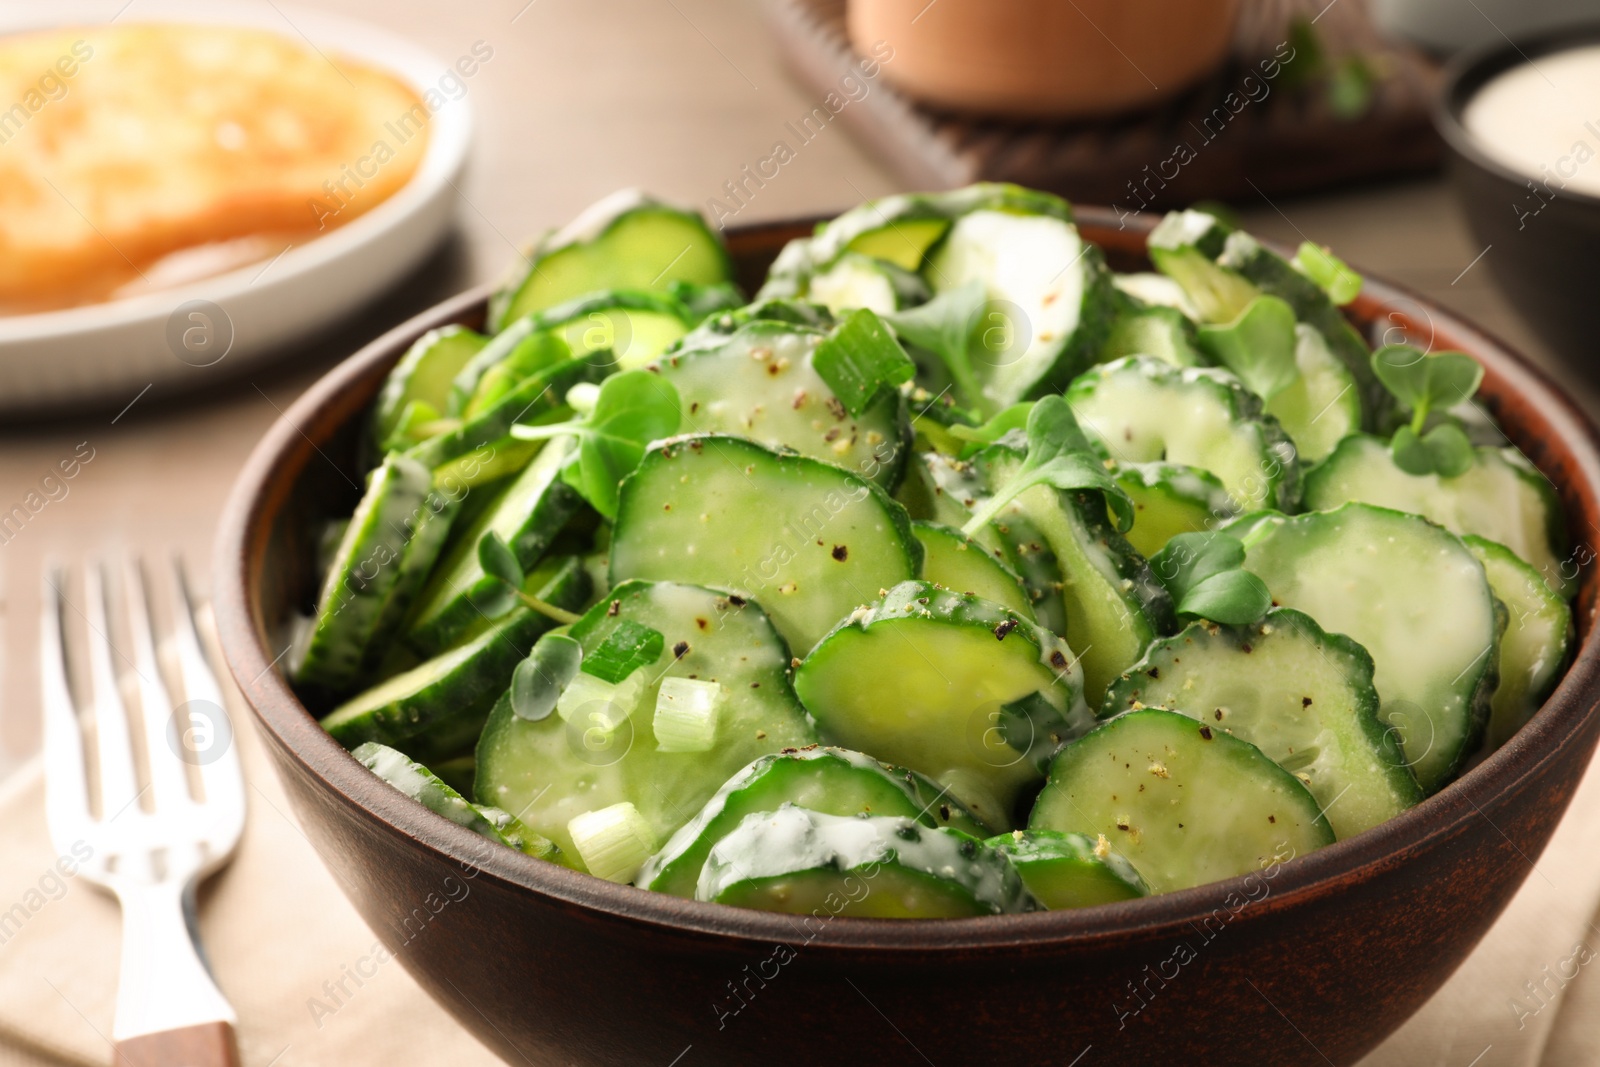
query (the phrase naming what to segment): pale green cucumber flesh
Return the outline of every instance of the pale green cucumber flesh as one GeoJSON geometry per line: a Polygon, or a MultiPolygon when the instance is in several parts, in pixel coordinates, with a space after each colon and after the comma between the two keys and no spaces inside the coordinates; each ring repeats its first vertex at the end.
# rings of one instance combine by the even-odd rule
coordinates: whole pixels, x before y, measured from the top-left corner
{"type": "Polygon", "coordinates": [[[1480,737],[1496,675],[1499,626],[1496,604],[1482,566],[1458,537],[1415,515],[1353,502],[1337,509],[1272,520],[1247,541],[1246,568],[1264,580],[1276,604],[1304,611],[1329,633],[1340,633],[1358,642],[1371,654],[1375,666],[1374,683],[1382,702],[1381,716],[1392,729],[1421,787],[1430,794],[1448,781],[1480,737]]]}
{"type": "Polygon", "coordinates": [[[727,589],[757,600],[796,654],[803,655],[838,621],[888,587],[916,575],[922,553],[903,510],[875,484],[849,471],[799,455],[779,453],[739,437],[704,435],[677,438],[654,447],[622,486],[610,554],[612,581],[634,578],[693,582],[727,589]]]}
{"type": "Polygon", "coordinates": [[[1168,892],[1263,870],[1332,843],[1335,836],[1306,787],[1250,744],[1181,714],[1147,708],[1119,716],[1063,749],[1052,766],[1050,777],[1033,810],[1028,828],[1106,836],[1112,849],[1126,857],[1155,892],[1168,892]]]}
{"type": "Polygon", "coordinates": [[[1322,460],[1348,435],[1359,432],[1362,424],[1361,391],[1356,380],[1342,362],[1331,353],[1324,337],[1311,327],[1301,323],[1296,326],[1296,360],[1299,377],[1265,403],[1264,411],[1275,417],[1293,442],[1302,463],[1311,464],[1322,460]]]}
{"type": "Polygon", "coordinates": [[[519,718],[504,696],[492,711],[477,748],[476,799],[508,811],[564,849],[563,862],[582,868],[567,827],[572,817],[625,801],[634,804],[660,844],[691,819],[732,775],[760,756],[813,743],[816,739],[789,681],[790,652],[759,607],[740,598],[696,586],[673,583],[626,582],[614,589],[568,631],[591,653],[621,624],[632,622],[661,632],[665,643],[658,662],[643,667],[643,688],[636,706],[620,725],[609,731],[597,716],[552,714],[538,722],[519,718]],[[714,747],[708,752],[659,752],[652,725],[660,682],[669,677],[691,678],[721,685],[714,747]]]}
{"type": "Polygon", "coordinates": [[[1491,750],[1505,742],[1531,717],[1554,686],[1566,661],[1573,631],[1571,610],[1565,601],[1546,584],[1539,572],[1504,545],[1469,535],[1462,540],[1483,565],[1492,590],[1507,610],[1508,618],[1499,653],[1499,679],[1491,701],[1491,714],[1486,741],[1491,750]]]}
{"type": "Polygon", "coordinates": [[[1017,612],[1030,620],[1034,618],[1031,599],[1020,578],[1003,561],[1003,555],[998,555],[953,527],[922,521],[913,522],[913,531],[924,550],[921,578],[955,591],[968,593],[992,601],[1017,612]]]}
{"type": "Polygon", "coordinates": [[[398,427],[408,405],[414,402],[428,405],[439,417],[447,413],[452,381],[464,366],[489,342],[489,338],[463,326],[451,325],[429,331],[415,342],[390,373],[374,405],[371,435],[372,443],[382,449],[398,427]]]}
{"type": "Polygon", "coordinates": [[[1136,551],[1148,558],[1160,551],[1174,535],[1210,529],[1236,514],[1232,499],[1219,479],[1208,471],[1179,464],[1159,462],[1117,465],[1112,473],[1118,484],[1129,496],[1135,511],[1134,525],[1123,535],[1136,551]]]}
{"type": "Polygon", "coordinates": [[[1140,875],[1126,859],[1112,851],[1103,835],[1092,839],[1082,834],[1019,830],[990,839],[987,843],[1011,860],[1029,891],[1047,908],[1052,910],[1087,907],[1147,896],[1150,890],[1140,875]]]}
{"type": "Polygon", "coordinates": [[[796,670],[795,688],[827,740],[917,770],[942,784],[988,825],[1007,829],[1015,824],[1014,807],[1024,787],[1041,777],[1029,752],[1036,746],[1054,747],[1083,716],[1082,683],[1066,643],[1016,613],[990,602],[920,582],[906,582],[888,591],[882,601],[851,616],[824,639],[796,670]],[[1028,734],[1015,736],[1006,708],[1036,696],[1054,711],[1057,722],[1014,724],[1028,734]]]}

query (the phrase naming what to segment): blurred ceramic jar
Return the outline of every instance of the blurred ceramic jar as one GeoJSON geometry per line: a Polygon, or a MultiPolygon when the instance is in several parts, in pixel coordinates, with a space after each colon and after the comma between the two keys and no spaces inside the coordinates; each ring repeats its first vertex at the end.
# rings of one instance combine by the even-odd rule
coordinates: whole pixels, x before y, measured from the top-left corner
{"type": "Polygon", "coordinates": [[[1240,0],[931,0],[849,0],[849,35],[857,51],[868,55],[879,41],[893,48],[892,60],[883,64],[884,77],[912,97],[941,109],[998,117],[1062,119],[1101,116],[1145,107],[1175,96],[1217,67],[1227,56],[1240,0]]]}
{"type": "Polygon", "coordinates": [[[1501,43],[1508,38],[1515,40],[1578,23],[1600,21],[1600,0],[1368,0],[1372,17],[1382,31],[1391,36],[1403,37],[1440,54],[1501,43]]]}

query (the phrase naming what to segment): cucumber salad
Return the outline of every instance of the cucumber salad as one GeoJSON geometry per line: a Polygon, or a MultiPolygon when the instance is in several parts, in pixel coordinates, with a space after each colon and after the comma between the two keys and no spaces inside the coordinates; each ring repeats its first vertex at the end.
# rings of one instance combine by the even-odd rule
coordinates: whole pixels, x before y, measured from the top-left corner
{"type": "Polygon", "coordinates": [[[633,192],[613,195],[537,243],[491,302],[485,333],[454,325],[423,335],[392,370],[364,424],[365,491],[351,512],[310,531],[325,575],[287,659],[292,683],[329,733],[392,787],[491,841],[598,877],[680,897],[797,914],[894,918],[958,917],[1099,905],[1257,872],[1378,825],[1439,790],[1522,726],[1559,680],[1573,635],[1562,517],[1552,488],[1472,401],[1484,372],[1467,354],[1368,344],[1343,313],[1362,280],[1326,250],[1307,244],[1288,260],[1212,213],[1171,213],[1149,237],[1149,273],[1114,273],[1060,198],[1004,184],[864,203],[785,247],[753,301],[736,287],[724,244],[700,217],[633,192]]]}

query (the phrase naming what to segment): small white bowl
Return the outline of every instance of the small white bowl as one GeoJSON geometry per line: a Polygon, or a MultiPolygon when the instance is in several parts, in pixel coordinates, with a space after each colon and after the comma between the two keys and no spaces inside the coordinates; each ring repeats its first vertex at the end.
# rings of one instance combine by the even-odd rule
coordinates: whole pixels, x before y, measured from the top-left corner
{"type": "MultiPolygon", "coordinates": [[[[346,224],[270,259],[172,288],[74,308],[0,318],[0,410],[38,410],[86,400],[109,404],[125,394],[128,399],[153,383],[184,377],[192,385],[200,367],[263,362],[292,342],[361,307],[412,269],[444,236],[454,216],[455,181],[465,163],[473,119],[465,93],[432,113],[425,156],[407,184],[385,201],[346,224]]],[[[108,21],[239,25],[279,33],[297,44],[356,59],[394,74],[420,93],[437,85],[451,64],[380,27],[283,4],[204,0],[57,0],[46,6],[0,8],[0,34],[108,21]]]]}

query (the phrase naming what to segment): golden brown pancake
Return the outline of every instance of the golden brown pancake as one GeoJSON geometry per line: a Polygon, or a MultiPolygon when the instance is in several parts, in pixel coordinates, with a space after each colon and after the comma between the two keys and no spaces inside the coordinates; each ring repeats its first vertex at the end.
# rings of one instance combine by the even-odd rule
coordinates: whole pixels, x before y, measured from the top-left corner
{"type": "Polygon", "coordinates": [[[138,291],[153,264],[172,253],[204,245],[268,236],[280,247],[345,223],[380,203],[408,182],[425,153],[429,112],[415,93],[395,77],[274,32],[214,26],[130,25],[79,27],[0,38],[0,309],[15,311],[64,306],[138,291]]]}

